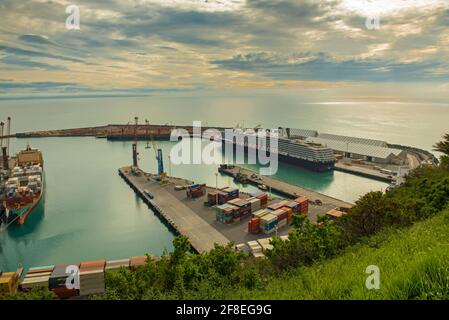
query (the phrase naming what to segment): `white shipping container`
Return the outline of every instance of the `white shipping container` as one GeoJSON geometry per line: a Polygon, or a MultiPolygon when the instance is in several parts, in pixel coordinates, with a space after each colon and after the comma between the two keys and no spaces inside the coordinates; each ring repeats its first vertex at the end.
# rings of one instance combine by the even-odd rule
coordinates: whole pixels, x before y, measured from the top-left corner
{"type": "Polygon", "coordinates": [[[250,200],[251,208],[251,212],[254,212],[260,209],[261,205],[261,200],[256,198],[250,200]]]}
{"type": "Polygon", "coordinates": [[[269,213],[261,217],[260,221],[262,226],[268,224],[272,223],[273,221],[277,221],[277,216],[273,214],[269,213]]]}
{"type": "Polygon", "coordinates": [[[274,249],[273,248],[273,247],[270,243],[271,238],[266,238],[262,239],[258,239],[257,241],[261,246],[263,250],[263,251],[268,250],[274,249]]]}
{"type": "Polygon", "coordinates": [[[252,253],[255,253],[262,252],[262,248],[257,241],[250,241],[249,240],[248,245],[250,248],[252,253]]]}

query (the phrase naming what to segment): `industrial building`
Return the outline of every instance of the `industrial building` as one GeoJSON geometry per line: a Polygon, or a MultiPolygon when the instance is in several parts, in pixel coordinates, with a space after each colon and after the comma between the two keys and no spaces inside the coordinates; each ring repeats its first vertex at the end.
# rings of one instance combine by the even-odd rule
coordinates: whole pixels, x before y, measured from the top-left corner
{"type": "Polygon", "coordinates": [[[401,165],[405,163],[406,157],[406,152],[403,150],[380,146],[373,144],[368,144],[352,142],[352,139],[361,139],[359,138],[353,138],[346,140],[324,138],[320,137],[310,137],[306,139],[306,141],[321,144],[330,148],[336,153],[348,158],[364,160],[377,163],[401,165]]]}
{"type": "Polygon", "coordinates": [[[322,145],[328,147],[334,151],[334,153],[341,155],[347,158],[364,160],[376,163],[402,165],[406,163],[406,152],[400,149],[390,148],[386,141],[331,134],[323,133],[314,130],[290,128],[280,128],[280,135],[292,139],[299,139],[311,143],[321,144],[322,145]]]}

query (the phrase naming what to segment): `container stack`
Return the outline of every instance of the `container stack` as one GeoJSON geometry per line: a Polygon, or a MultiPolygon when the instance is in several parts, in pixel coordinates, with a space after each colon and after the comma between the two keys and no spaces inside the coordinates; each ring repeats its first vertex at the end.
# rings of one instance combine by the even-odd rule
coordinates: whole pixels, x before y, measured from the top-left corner
{"type": "Polygon", "coordinates": [[[49,282],[49,289],[55,293],[59,298],[64,299],[72,297],[79,295],[78,289],[68,289],[66,284],[67,280],[71,273],[66,273],[66,270],[69,265],[67,263],[62,265],[57,265],[53,270],[50,277],[49,282]]]}
{"type": "Polygon", "coordinates": [[[17,291],[19,283],[21,272],[15,271],[17,272],[3,272],[0,276],[0,296],[6,294],[15,294],[17,291]]]}
{"type": "Polygon", "coordinates": [[[143,266],[146,264],[147,256],[135,256],[130,259],[130,263],[129,265],[132,271],[136,270],[139,266],[143,266]]]}
{"type": "Polygon", "coordinates": [[[263,250],[259,243],[256,241],[250,241],[247,243],[253,256],[256,258],[264,257],[263,250]]]}
{"type": "Polygon", "coordinates": [[[273,249],[273,245],[270,244],[270,242],[271,238],[264,238],[262,239],[258,239],[257,241],[262,248],[263,252],[268,251],[266,250],[271,250],[273,249]]]}
{"type": "Polygon", "coordinates": [[[285,200],[283,201],[282,201],[272,204],[267,207],[269,210],[274,211],[280,209],[286,205],[289,202],[285,200]]]}
{"type": "Polygon", "coordinates": [[[261,209],[252,213],[252,217],[254,217],[249,221],[248,226],[248,232],[254,234],[258,234],[260,231],[260,227],[261,227],[260,223],[260,219],[264,216],[271,212],[270,210],[266,209],[261,209]]]}
{"type": "Polygon", "coordinates": [[[239,189],[228,187],[224,188],[221,191],[226,194],[228,199],[227,201],[234,199],[239,197],[239,189]]]}
{"type": "Polygon", "coordinates": [[[258,217],[254,217],[256,218],[252,218],[248,223],[248,232],[252,234],[258,234],[260,231],[260,218],[258,217]]]}
{"type": "Polygon", "coordinates": [[[207,203],[209,206],[213,206],[217,204],[218,194],[217,192],[209,192],[207,195],[207,203]]]}
{"type": "Polygon", "coordinates": [[[332,209],[330,210],[326,213],[326,216],[331,219],[337,219],[343,216],[345,213],[336,209],[332,209]]]}
{"type": "Polygon", "coordinates": [[[300,214],[308,214],[308,201],[307,197],[303,196],[301,196],[294,200],[295,202],[299,203],[300,208],[299,211],[300,214]]]}
{"type": "Polygon", "coordinates": [[[278,229],[279,229],[287,225],[291,222],[292,215],[292,211],[291,209],[287,207],[284,207],[282,208],[274,211],[271,213],[277,217],[278,225],[278,229]]]}
{"type": "Polygon", "coordinates": [[[84,295],[99,294],[104,293],[105,289],[104,269],[106,262],[105,260],[99,260],[97,261],[81,262],[79,271],[80,281],[80,295],[84,295]]]}
{"type": "Polygon", "coordinates": [[[250,202],[251,209],[251,212],[254,212],[260,209],[261,207],[261,200],[258,198],[251,198],[247,200],[250,202]]]}
{"type": "Polygon", "coordinates": [[[266,209],[261,209],[259,210],[258,210],[252,213],[253,218],[254,217],[258,217],[260,218],[265,215],[271,212],[270,210],[266,209]]]}
{"type": "Polygon", "coordinates": [[[239,190],[235,188],[231,188],[227,187],[217,191],[218,192],[213,192],[213,196],[211,196],[211,199],[214,195],[216,197],[212,200],[214,204],[216,204],[217,194],[218,196],[218,203],[219,205],[224,204],[231,200],[235,199],[239,197],[239,190]]]}
{"type": "Polygon", "coordinates": [[[38,267],[30,268],[27,273],[24,279],[20,285],[21,290],[28,291],[34,288],[40,287],[44,287],[49,288],[49,280],[55,266],[44,266],[42,267],[38,267]]]}
{"type": "Polygon", "coordinates": [[[255,197],[261,201],[261,204],[260,204],[262,208],[266,208],[266,207],[268,203],[268,195],[265,193],[261,193],[255,196],[255,197]]]}
{"type": "Polygon", "coordinates": [[[277,229],[278,221],[278,217],[275,215],[271,213],[269,213],[260,218],[260,227],[263,233],[264,232],[265,234],[269,234],[273,232],[277,229]]]}
{"type": "Polygon", "coordinates": [[[238,207],[235,206],[228,203],[220,205],[219,204],[216,208],[216,220],[220,222],[228,224],[233,223],[234,219],[234,212],[238,210],[238,207]]]}
{"type": "Polygon", "coordinates": [[[204,195],[206,187],[205,184],[191,184],[193,185],[188,185],[186,188],[186,193],[188,198],[195,199],[200,197],[204,195]]]}
{"type": "Polygon", "coordinates": [[[300,214],[300,204],[298,202],[294,201],[290,201],[285,204],[285,207],[290,208],[294,214],[300,214]]]}
{"type": "Polygon", "coordinates": [[[230,204],[236,207],[237,207],[237,209],[234,213],[234,218],[241,219],[242,219],[246,218],[250,213],[251,215],[251,204],[248,200],[237,198],[232,200],[228,201],[228,204],[230,204]]]}
{"type": "Polygon", "coordinates": [[[117,271],[121,269],[121,268],[125,268],[129,269],[130,265],[130,259],[122,259],[120,260],[111,260],[106,262],[105,271],[117,271]]]}

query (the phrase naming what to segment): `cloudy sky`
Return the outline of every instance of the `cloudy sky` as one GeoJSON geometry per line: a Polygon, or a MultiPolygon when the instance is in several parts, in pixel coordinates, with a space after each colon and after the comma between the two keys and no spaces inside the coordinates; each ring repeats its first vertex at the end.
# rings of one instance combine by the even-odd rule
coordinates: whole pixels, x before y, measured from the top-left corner
{"type": "Polygon", "coordinates": [[[101,95],[124,94],[136,95],[164,92],[255,89],[302,88],[326,90],[335,87],[373,94],[380,88],[396,87],[399,91],[421,89],[423,95],[449,92],[449,0],[289,0],[72,0],[0,0],[0,95],[8,97],[41,95],[101,95]],[[70,5],[77,5],[80,10],[80,30],[68,30],[65,25],[68,15],[65,8],[70,5]],[[380,29],[366,24],[367,18],[379,19],[380,29]]]}

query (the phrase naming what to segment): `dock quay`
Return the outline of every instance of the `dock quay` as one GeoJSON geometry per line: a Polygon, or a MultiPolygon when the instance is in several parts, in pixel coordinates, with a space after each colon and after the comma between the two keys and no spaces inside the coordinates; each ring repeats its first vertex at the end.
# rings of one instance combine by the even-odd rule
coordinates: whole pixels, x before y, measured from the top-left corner
{"type": "Polygon", "coordinates": [[[311,221],[315,222],[318,214],[324,214],[331,209],[340,208],[349,209],[354,205],[352,204],[314,191],[284,182],[269,176],[263,176],[252,170],[238,166],[230,165],[232,166],[223,166],[219,168],[220,173],[231,176],[231,177],[235,178],[238,174],[246,176],[247,183],[255,186],[264,185],[272,191],[287,198],[293,199],[301,196],[306,196],[309,200],[309,217],[311,221]]]}
{"type": "Polygon", "coordinates": [[[194,250],[200,253],[207,252],[214,248],[215,244],[222,245],[226,245],[231,241],[221,233],[212,227],[190,208],[157,182],[142,171],[137,175],[133,174],[130,167],[119,168],[119,174],[153,210],[157,211],[178,233],[186,236],[189,240],[194,250]],[[151,199],[143,191],[148,190],[155,197],[151,199]]]}
{"type": "MultiPolygon", "coordinates": [[[[131,167],[119,168],[119,174],[126,182],[149,207],[157,215],[176,233],[186,236],[190,241],[194,250],[200,253],[208,251],[213,248],[215,243],[222,245],[226,245],[230,242],[237,244],[253,241],[267,237],[265,233],[253,234],[248,232],[248,226],[249,216],[241,220],[230,224],[226,224],[216,221],[216,216],[215,207],[210,207],[203,205],[207,198],[207,193],[217,191],[217,189],[206,185],[206,195],[193,199],[186,198],[186,190],[176,191],[174,187],[191,184],[193,182],[187,180],[174,177],[167,177],[169,183],[162,184],[156,180],[154,175],[139,170],[137,176],[131,172],[131,167]],[[144,190],[149,191],[153,196],[152,200],[145,194],[144,190]]],[[[276,196],[270,196],[267,204],[271,204],[281,201],[283,198],[276,196]]],[[[284,236],[288,235],[289,227],[285,227],[278,230],[277,236],[284,236]]],[[[240,192],[240,198],[248,198],[252,195],[244,192],[240,192]]],[[[322,215],[327,211],[321,211],[322,215]]]]}
{"type": "Polygon", "coordinates": [[[335,165],[335,170],[343,172],[361,176],[389,183],[395,182],[397,179],[396,177],[387,175],[380,172],[372,169],[354,165],[348,165],[348,163],[344,163],[338,162],[335,165]]]}

